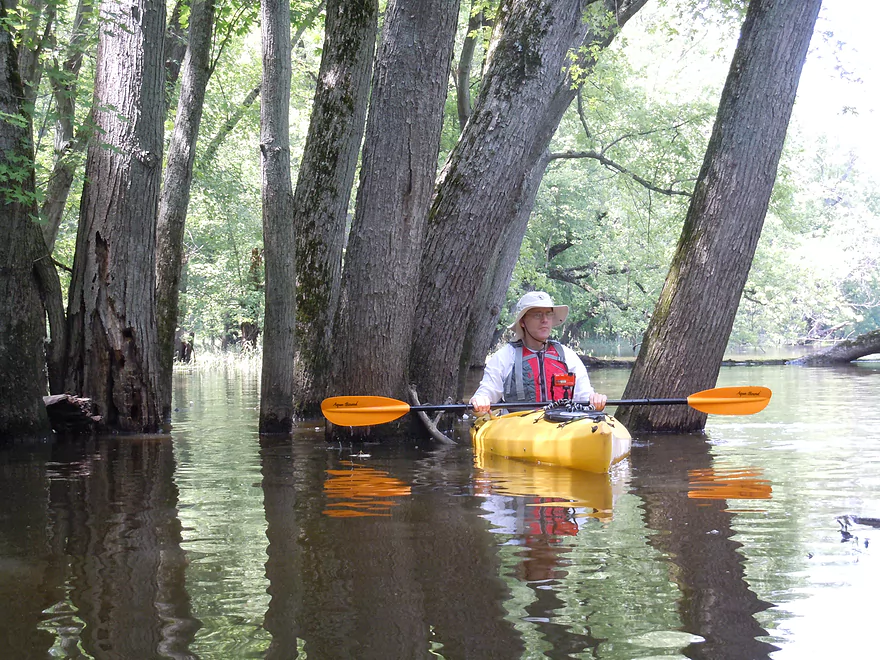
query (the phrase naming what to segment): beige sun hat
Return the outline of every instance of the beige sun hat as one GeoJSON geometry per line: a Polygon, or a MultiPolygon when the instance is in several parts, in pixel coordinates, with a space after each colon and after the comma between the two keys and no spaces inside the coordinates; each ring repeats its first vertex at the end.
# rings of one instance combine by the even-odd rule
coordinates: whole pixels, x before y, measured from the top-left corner
{"type": "Polygon", "coordinates": [[[522,296],[515,307],[515,317],[509,328],[514,334],[519,341],[523,339],[522,327],[520,325],[520,321],[525,314],[531,309],[536,308],[552,308],[555,313],[553,324],[553,328],[564,322],[568,315],[569,309],[568,305],[555,305],[548,293],[541,291],[531,291],[522,296]]]}

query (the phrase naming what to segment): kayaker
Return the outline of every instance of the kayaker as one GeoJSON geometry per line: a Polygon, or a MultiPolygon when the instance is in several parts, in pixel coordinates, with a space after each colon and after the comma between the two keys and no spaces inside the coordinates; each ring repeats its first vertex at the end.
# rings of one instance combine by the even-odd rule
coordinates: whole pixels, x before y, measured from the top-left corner
{"type": "Polygon", "coordinates": [[[588,401],[597,410],[604,410],[608,397],[593,390],[584,364],[572,349],[550,338],[553,328],[564,322],[570,309],[565,305],[555,305],[547,292],[531,291],[521,297],[515,308],[516,317],[510,327],[516,338],[491,355],[487,360],[483,377],[478,388],[469,402],[478,414],[488,413],[491,403],[506,402],[552,401],[567,398],[580,402],[588,401]],[[575,379],[573,392],[558,384],[559,377],[573,374],[575,379]]]}

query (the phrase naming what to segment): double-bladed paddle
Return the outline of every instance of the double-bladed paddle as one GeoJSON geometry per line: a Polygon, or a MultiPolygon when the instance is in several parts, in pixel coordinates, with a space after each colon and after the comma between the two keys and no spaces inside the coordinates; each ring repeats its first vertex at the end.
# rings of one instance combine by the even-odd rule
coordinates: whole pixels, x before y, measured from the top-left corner
{"type": "MultiPolygon", "coordinates": [[[[470,404],[424,405],[412,406],[403,401],[386,397],[385,396],[338,396],[325,399],[321,406],[323,415],[331,422],[339,426],[365,426],[383,424],[396,420],[411,411],[464,411],[473,409],[470,404]]],[[[743,387],[725,387],[706,390],[691,395],[686,398],[675,398],[608,400],[606,405],[686,405],[705,413],[727,415],[750,415],[761,411],[767,406],[772,394],[769,388],[757,386],[743,387]]],[[[541,408],[552,404],[552,402],[527,402],[523,403],[502,403],[492,404],[492,408],[520,409],[541,408]]],[[[587,407],[589,402],[578,402],[587,407]]]]}

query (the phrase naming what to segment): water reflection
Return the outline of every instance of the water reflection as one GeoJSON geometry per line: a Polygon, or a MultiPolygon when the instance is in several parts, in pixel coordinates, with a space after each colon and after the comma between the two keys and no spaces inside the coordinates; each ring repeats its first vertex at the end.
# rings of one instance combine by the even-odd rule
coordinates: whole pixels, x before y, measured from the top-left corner
{"type": "Polygon", "coordinates": [[[183,580],[187,561],[181,546],[181,529],[177,514],[177,492],[172,479],[175,467],[171,438],[126,438],[51,445],[36,453],[12,452],[0,466],[1,497],[6,504],[2,550],[5,565],[0,591],[5,606],[0,622],[5,657],[25,658],[53,656],[146,658],[161,653],[164,657],[189,658],[188,648],[200,624],[193,616],[183,580]]]}
{"type": "Polygon", "coordinates": [[[712,468],[692,469],[688,471],[689,488],[688,497],[693,499],[708,500],[741,500],[770,499],[772,495],[772,487],[771,482],[763,477],[763,471],[757,467],[739,468],[717,466],[712,468]]]}
{"type": "Polygon", "coordinates": [[[266,567],[271,598],[264,625],[273,637],[267,658],[291,657],[291,649],[300,648],[311,658],[426,658],[437,653],[449,658],[518,658],[523,648],[511,626],[503,618],[502,604],[506,598],[506,586],[497,576],[496,559],[488,529],[474,498],[461,496],[467,489],[468,471],[439,470],[429,457],[422,461],[403,460],[373,451],[374,471],[400,483],[412,483],[412,496],[401,498],[388,517],[336,517],[325,515],[324,486],[339,457],[322,447],[317,454],[313,439],[302,433],[292,441],[263,438],[261,454],[269,546],[266,567]]]}
{"type": "MultiPolygon", "coordinates": [[[[394,658],[649,657],[732,658],[868,657],[866,639],[835,632],[871,628],[880,572],[877,559],[880,507],[880,366],[843,369],[743,368],[723,372],[719,386],[748,382],[772,386],[775,398],[765,412],[749,418],[711,418],[706,435],[640,437],[627,464],[608,477],[472,454],[470,447],[328,447],[314,421],[286,438],[259,437],[256,431],[257,376],[235,372],[176,375],[173,438],[123,437],[0,449],[0,634],[6,658],[188,658],[394,658]]],[[[593,381],[614,396],[622,391],[626,373],[593,373],[593,381]]]]}
{"type": "Polygon", "coordinates": [[[737,659],[744,658],[766,658],[779,647],[760,640],[768,634],[758,623],[754,615],[771,607],[771,603],[763,601],[751,590],[745,576],[744,559],[739,550],[743,545],[732,538],[735,534],[733,527],[734,513],[727,510],[726,499],[694,499],[691,495],[691,475],[709,475],[713,469],[709,443],[699,435],[666,435],[634,447],[632,461],[636,467],[633,471],[632,492],[641,499],[646,524],[653,532],[650,538],[651,545],[663,553],[670,565],[670,573],[680,592],[678,607],[683,631],[699,637],[701,641],[687,646],[684,653],[691,658],[737,659]]]}
{"type": "MultiPolygon", "coordinates": [[[[613,501],[624,492],[628,469],[628,462],[624,462],[610,474],[595,474],[552,465],[538,464],[513,460],[486,452],[477,452],[474,457],[475,471],[474,478],[475,492],[484,495],[534,496],[540,501],[555,500],[567,502],[569,508],[576,510],[575,517],[587,516],[607,520],[613,516],[613,501]]],[[[534,506],[547,506],[537,501],[532,501],[534,506]]]]}
{"type": "Polygon", "coordinates": [[[400,504],[396,498],[411,495],[411,488],[401,481],[389,475],[387,471],[379,470],[349,461],[342,461],[339,469],[328,469],[323,488],[328,502],[322,514],[335,517],[390,516],[391,508],[400,504]]]}

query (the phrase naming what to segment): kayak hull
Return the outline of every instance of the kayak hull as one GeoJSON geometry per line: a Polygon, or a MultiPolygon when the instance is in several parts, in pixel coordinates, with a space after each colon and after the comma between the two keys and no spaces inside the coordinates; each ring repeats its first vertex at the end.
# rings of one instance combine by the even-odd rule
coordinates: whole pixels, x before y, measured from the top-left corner
{"type": "Polygon", "coordinates": [[[544,410],[516,412],[498,416],[477,418],[471,430],[475,451],[480,454],[484,452],[518,460],[556,465],[596,473],[605,473],[630,454],[632,441],[629,432],[621,423],[611,416],[599,415],[595,419],[588,416],[564,422],[550,421],[544,418],[544,410]]]}

